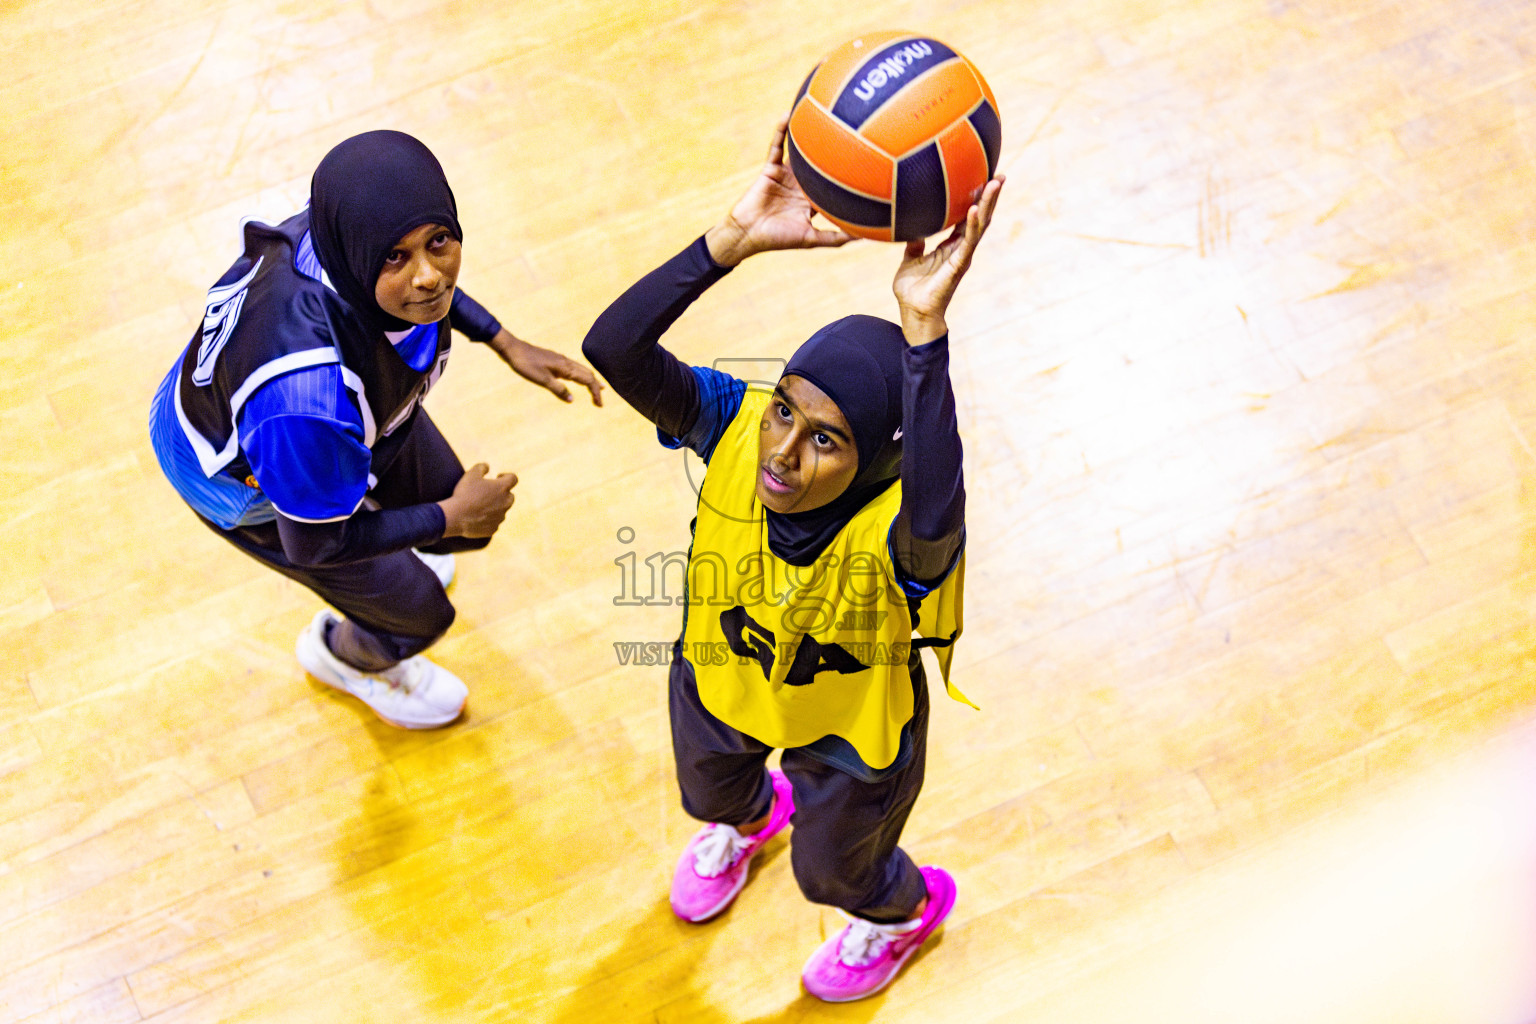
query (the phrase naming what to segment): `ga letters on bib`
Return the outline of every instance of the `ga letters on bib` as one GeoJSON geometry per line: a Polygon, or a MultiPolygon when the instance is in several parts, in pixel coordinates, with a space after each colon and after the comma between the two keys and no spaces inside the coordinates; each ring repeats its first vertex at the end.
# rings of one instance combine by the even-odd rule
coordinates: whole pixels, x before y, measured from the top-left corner
{"type": "Polygon", "coordinates": [[[899,480],[862,508],[809,567],[792,566],[769,550],[765,511],[756,496],[758,422],[772,394],[750,389],[712,454],[700,491],[696,527],[687,570],[688,601],[682,651],[694,667],[700,699],[708,711],[732,727],[774,747],[802,747],[830,734],[847,740],[866,764],[877,770],[891,765],[898,754],[901,730],[914,711],[908,658],[914,646],[932,646],[951,698],[971,704],[948,680],[954,643],[961,631],[964,555],[950,574],[916,604],[901,587],[888,544],[889,531],[902,503],[899,480]]]}

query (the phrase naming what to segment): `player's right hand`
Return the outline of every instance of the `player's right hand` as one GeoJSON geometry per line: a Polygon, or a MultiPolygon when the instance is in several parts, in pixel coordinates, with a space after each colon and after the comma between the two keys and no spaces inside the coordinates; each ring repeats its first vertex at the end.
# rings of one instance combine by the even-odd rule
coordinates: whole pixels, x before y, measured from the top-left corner
{"type": "Polygon", "coordinates": [[[746,192],[723,220],[707,232],[705,238],[712,259],[720,266],[734,266],[750,255],[773,250],[841,246],[854,238],[839,228],[827,229],[817,228],[812,221],[814,210],[784,158],[784,149],[788,126],[787,114],[777,122],[764,165],[746,192]]]}
{"type": "Polygon", "coordinates": [[[443,508],[446,522],[444,537],[460,536],[470,538],[490,538],[498,529],[516,499],[511,490],[519,480],[514,473],[505,473],[492,477],[488,477],[489,466],[484,463],[477,463],[469,468],[456,484],[452,495],[438,504],[443,508]]]}

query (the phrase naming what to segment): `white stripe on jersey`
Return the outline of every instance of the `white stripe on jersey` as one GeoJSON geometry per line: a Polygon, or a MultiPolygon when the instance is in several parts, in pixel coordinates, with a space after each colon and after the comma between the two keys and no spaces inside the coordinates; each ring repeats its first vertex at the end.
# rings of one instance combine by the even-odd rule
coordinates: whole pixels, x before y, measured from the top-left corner
{"type": "Polygon", "coordinates": [[[265,257],[261,257],[246,275],[232,283],[212,288],[207,293],[200,342],[192,380],[195,385],[206,386],[211,383],[217,358],[233,334],[243,307],[246,290],[260,269],[265,257]]]}
{"type": "MultiPolygon", "coordinates": [[[[246,378],[230,400],[232,431],[222,450],[215,451],[212,444],[188,420],[182,406],[179,373],[175,394],[177,416],[206,476],[211,477],[234,459],[239,449],[239,413],[245,402],[256,389],[274,378],[298,369],[341,362],[335,348],[321,347],[288,354],[264,364],[246,378]]],[[[370,448],[372,443],[372,414],[362,396],[362,382],[350,371],[342,367],[344,381],[350,375],[361,403],[370,448]]]]}

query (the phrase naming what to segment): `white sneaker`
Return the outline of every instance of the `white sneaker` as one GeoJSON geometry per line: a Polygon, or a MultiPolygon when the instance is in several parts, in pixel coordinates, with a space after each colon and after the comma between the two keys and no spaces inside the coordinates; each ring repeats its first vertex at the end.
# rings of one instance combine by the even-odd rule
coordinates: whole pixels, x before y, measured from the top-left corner
{"type": "Polygon", "coordinates": [[[445,591],[455,577],[456,567],[454,554],[434,554],[412,548],[412,552],[435,573],[445,591]]]}
{"type": "Polygon", "coordinates": [[[300,634],[296,648],[297,659],[312,676],[324,683],[359,698],[387,723],[404,729],[429,729],[447,725],[459,717],[467,697],[467,687],[458,677],[420,655],[404,660],[393,667],[376,673],[367,673],[343,663],[329,650],[324,638],[328,623],[339,621],[329,610],[322,610],[300,634]]]}

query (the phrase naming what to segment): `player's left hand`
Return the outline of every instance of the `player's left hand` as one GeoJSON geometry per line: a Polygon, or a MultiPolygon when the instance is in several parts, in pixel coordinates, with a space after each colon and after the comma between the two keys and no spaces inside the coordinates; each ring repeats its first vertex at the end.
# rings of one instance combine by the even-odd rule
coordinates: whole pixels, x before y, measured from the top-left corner
{"type": "Polygon", "coordinates": [[[507,364],[523,378],[546,389],[564,402],[573,402],[572,392],[565,382],[569,381],[589,390],[594,406],[601,406],[604,386],[591,369],[557,352],[539,347],[517,338],[504,328],[490,344],[507,364]]]}
{"type": "Polygon", "coordinates": [[[977,246],[990,223],[1005,177],[999,174],[985,185],[977,202],[969,208],[965,220],[957,225],[946,239],[930,251],[925,252],[926,242],[920,239],[906,243],[902,261],[893,280],[893,290],[900,307],[903,330],[909,344],[916,345],[937,339],[947,332],[945,314],[960,281],[968,269],[977,246]]]}

